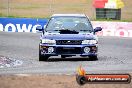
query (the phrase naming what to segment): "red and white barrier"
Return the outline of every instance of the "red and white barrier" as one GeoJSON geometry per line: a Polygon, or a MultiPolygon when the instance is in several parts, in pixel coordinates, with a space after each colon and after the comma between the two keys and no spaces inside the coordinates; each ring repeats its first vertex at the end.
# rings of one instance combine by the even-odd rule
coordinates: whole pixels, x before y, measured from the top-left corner
{"type": "Polygon", "coordinates": [[[102,31],[97,33],[97,35],[102,36],[112,36],[127,37],[132,37],[132,22],[106,22],[96,21],[92,21],[93,26],[94,28],[97,27],[102,27],[103,28],[102,31]]]}

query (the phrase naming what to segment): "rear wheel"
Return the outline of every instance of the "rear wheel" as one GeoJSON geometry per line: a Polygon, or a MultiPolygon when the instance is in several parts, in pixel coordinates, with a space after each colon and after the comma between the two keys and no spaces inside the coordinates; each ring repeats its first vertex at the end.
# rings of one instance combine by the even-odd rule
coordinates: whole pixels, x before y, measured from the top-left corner
{"type": "Polygon", "coordinates": [[[98,60],[97,56],[89,56],[89,60],[94,61],[98,60]]]}

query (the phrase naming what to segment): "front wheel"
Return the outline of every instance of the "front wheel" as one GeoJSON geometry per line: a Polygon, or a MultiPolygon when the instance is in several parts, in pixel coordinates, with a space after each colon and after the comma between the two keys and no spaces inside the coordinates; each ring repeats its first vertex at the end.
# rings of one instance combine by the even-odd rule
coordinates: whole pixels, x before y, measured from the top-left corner
{"type": "Polygon", "coordinates": [[[45,55],[41,55],[40,45],[39,48],[39,61],[47,61],[49,57],[50,56],[45,55]]]}
{"type": "Polygon", "coordinates": [[[41,55],[40,50],[39,51],[39,61],[47,61],[49,57],[50,56],[45,55],[41,55]]]}
{"type": "Polygon", "coordinates": [[[49,57],[50,56],[43,55],[39,55],[39,61],[47,61],[49,57]]]}
{"type": "Polygon", "coordinates": [[[61,55],[61,58],[66,58],[66,56],[65,55],[61,55]]]}

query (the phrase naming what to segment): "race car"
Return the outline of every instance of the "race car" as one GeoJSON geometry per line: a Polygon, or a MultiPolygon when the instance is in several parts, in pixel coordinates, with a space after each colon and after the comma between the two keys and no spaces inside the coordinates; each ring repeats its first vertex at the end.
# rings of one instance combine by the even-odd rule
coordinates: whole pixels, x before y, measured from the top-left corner
{"type": "Polygon", "coordinates": [[[47,61],[50,56],[56,56],[60,55],[62,59],[68,57],[75,56],[88,57],[88,59],[93,60],[97,60],[98,44],[98,37],[96,36],[96,32],[100,31],[103,29],[100,27],[96,27],[94,30],[91,23],[88,17],[84,14],[53,14],[47,23],[44,27],[40,26],[37,27],[36,30],[41,31],[42,31],[42,33],[40,37],[39,50],[39,61],[47,61]]]}

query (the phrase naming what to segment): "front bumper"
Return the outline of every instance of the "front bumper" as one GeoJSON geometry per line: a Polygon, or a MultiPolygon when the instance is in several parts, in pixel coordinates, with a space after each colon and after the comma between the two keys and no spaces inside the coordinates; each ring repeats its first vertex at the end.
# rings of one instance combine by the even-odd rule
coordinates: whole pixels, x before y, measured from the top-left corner
{"type": "Polygon", "coordinates": [[[91,56],[89,55],[96,56],[97,55],[98,47],[98,46],[94,44],[92,45],[53,45],[43,44],[39,44],[39,47],[41,55],[58,56],[56,55],[69,55],[73,56],[77,55],[84,56],[91,56]],[[85,53],[84,48],[87,47],[89,48],[88,52],[86,52],[85,53]]]}

